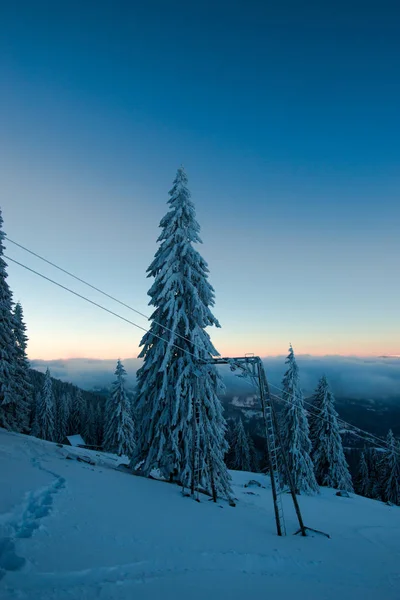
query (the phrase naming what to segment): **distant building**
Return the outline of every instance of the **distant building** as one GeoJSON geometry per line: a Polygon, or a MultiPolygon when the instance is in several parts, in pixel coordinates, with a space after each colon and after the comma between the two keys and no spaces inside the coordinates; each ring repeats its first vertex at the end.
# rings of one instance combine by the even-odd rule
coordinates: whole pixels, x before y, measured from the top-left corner
{"type": "Polygon", "coordinates": [[[80,434],[75,434],[77,435],[72,435],[64,437],[63,443],[64,445],[68,445],[74,447],[86,447],[86,446],[85,442],[80,434]]]}

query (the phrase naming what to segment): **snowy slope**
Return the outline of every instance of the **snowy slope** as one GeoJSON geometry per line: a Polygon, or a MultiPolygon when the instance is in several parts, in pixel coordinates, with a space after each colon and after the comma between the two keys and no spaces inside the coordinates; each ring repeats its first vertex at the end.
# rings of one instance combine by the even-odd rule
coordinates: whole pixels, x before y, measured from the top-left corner
{"type": "MultiPolygon", "coordinates": [[[[209,600],[224,598],[241,599],[258,592],[262,597],[287,599],[293,596],[311,600],[379,599],[396,600],[400,599],[400,509],[355,496],[349,499],[336,497],[334,490],[324,489],[318,497],[300,497],[304,519],[309,526],[329,532],[331,540],[321,536],[304,538],[291,535],[281,539],[276,536],[268,480],[265,476],[233,472],[237,507],[233,508],[222,502],[215,505],[202,496],[200,504],[184,497],[176,486],[136,477],[114,469],[118,461],[114,456],[105,457],[99,462],[99,455],[80,449],[60,448],[53,444],[0,430],[0,595],[1,599],[51,600],[97,600],[178,599],[209,600]],[[92,455],[98,462],[97,466],[66,459],[66,455],[92,455]],[[257,479],[265,488],[243,486],[250,479],[257,479]]],[[[295,532],[296,524],[289,499],[285,497],[288,533],[295,532]]]]}

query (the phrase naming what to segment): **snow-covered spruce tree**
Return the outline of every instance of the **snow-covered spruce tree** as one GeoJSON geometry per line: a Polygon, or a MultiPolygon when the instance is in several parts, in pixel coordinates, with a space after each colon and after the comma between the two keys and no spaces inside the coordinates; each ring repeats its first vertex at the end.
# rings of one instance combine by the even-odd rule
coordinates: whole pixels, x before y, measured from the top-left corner
{"type": "Polygon", "coordinates": [[[83,438],[85,441],[86,445],[96,445],[96,424],[95,420],[96,418],[95,414],[95,410],[92,402],[88,402],[86,408],[85,414],[83,420],[83,429],[82,427],[83,438]]]}
{"type": "Polygon", "coordinates": [[[95,423],[94,430],[94,444],[98,446],[102,445],[104,434],[104,410],[102,410],[102,406],[98,402],[94,412],[94,425],[95,423]]]}
{"type": "Polygon", "coordinates": [[[387,441],[387,449],[384,455],[382,462],[384,480],[383,491],[383,501],[390,502],[393,504],[400,505],[400,445],[394,437],[392,430],[389,430],[386,441],[387,441]]]}
{"type": "Polygon", "coordinates": [[[38,437],[50,441],[55,441],[56,436],[55,421],[55,403],[50,372],[47,367],[40,403],[37,407],[38,437]]]}
{"type": "Polygon", "coordinates": [[[257,472],[259,471],[259,463],[257,454],[254,442],[252,437],[248,431],[247,435],[247,439],[249,448],[250,462],[250,471],[257,472]]]}
{"type": "Polygon", "coordinates": [[[32,411],[34,415],[33,417],[30,434],[35,437],[39,437],[40,430],[39,419],[40,414],[41,416],[42,394],[39,390],[35,395],[34,401],[32,407],[32,411]]]}
{"type": "Polygon", "coordinates": [[[356,493],[367,498],[370,494],[371,486],[368,464],[366,458],[364,450],[361,454],[359,464],[357,476],[356,481],[356,493]]]}
{"type": "Polygon", "coordinates": [[[234,453],[234,433],[236,422],[233,418],[228,418],[226,422],[226,432],[225,437],[227,444],[227,450],[224,459],[228,469],[233,469],[234,453]]]}
{"type": "MultiPolygon", "coordinates": [[[[282,382],[283,390],[282,399],[284,403],[281,414],[281,432],[283,449],[286,453],[288,467],[291,473],[297,494],[303,492],[309,494],[318,493],[318,486],[315,478],[313,464],[310,456],[312,447],[309,435],[309,429],[302,391],[300,387],[299,372],[292,346],[290,346],[289,354],[286,360],[288,367],[282,382]]],[[[285,469],[282,469],[284,483],[288,484],[285,469]]]]}
{"type": "Polygon", "coordinates": [[[55,436],[57,441],[62,443],[68,432],[69,410],[69,398],[67,394],[61,394],[56,398],[55,405],[56,409],[55,412],[55,436]]]}
{"type": "Polygon", "coordinates": [[[319,485],[336,488],[348,491],[353,491],[351,477],[345,456],[338,421],[338,415],[334,407],[335,400],[325,375],[320,380],[314,395],[312,413],[310,417],[311,424],[310,429],[310,437],[312,445],[312,458],[314,465],[315,476],[319,485]]]}
{"type": "Polygon", "coordinates": [[[232,468],[236,470],[247,471],[251,471],[250,451],[248,443],[248,439],[245,431],[241,417],[238,418],[233,434],[233,457],[232,468]]]}
{"type": "Polygon", "coordinates": [[[70,412],[69,427],[69,431],[70,435],[82,434],[83,419],[85,408],[82,392],[78,387],[74,395],[73,395],[70,412]]]}
{"type": "Polygon", "coordinates": [[[205,330],[209,326],[220,326],[210,309],[214,304],[214,291],[208,280],[208,265],[193,245],[201,242],[199,235],[200,229],[187,185],[187,178],[183,168],[179,168],[168,201],[170,209],[160,223],[162,231],[157,240],[161,242],[147,275],[155,280],[149,291],[151,302],[155,309],[151,317],[151,329],[141,340],[143,365],[137,374],[136,412],[138,420],[137,447],[132,462],[133,467],[138,466],[146,476],[156,467],[165,478],[190,486],[192,477],[193,437],[192,416],[195,403],[199,424],[195,438],[198,443],[200,460],[199,469],[201,486],[215,495],[230,496],[230,478],[224,461],[227,445],[225,438],[226,426],[218,393],[224,389],[215,365],[203,362],[218,354],[205,330]]]}
{"type": "Polygon", "coordinates": [[[2,229],[3,221],[0,209],[0,426],[10,430],[23,431],[25,420],[25,412],[21,410],[21,399],[16,388],[16,346],[14,334],[15,319],[12,310],[12,293],[8,285],[7,280],[6,264],[3,258],[4,250],[4,241],[5,235],[2,229]]]}
{"type": "Polygon", "coordinates": [[[14,326],[13,330],[16,349],[15,387],[18,398],[18,427],[20,431],[29,431],[29,414],[32,406],[33,386],[31,382],[29,371],[29,363],[26,352],[28,339],[26,332],[26,327],[23,318],[23,310],[21,305],[18,301],[14,308],[14,326]]]}
{"type": "Polygon", "coordinates": [[[134,424],[132,418],[132,413],[131,404],[126,394],[125,385],[126,372],[120,360],[118,360],[115,372],[116,378],[112,386],[111,394],[106,405],[106,414],[104,438],[103,448],[107,451],[120,455],[125,455],[131,457],[134,451],[135,441],[134,424]]]}
{"type": "Polygon", "coordinates": [[[369,472],[370,487],[368,495],[371,499],[381,500],[383,496],[384,479],[385,479],[383,471],[382,459],[381,452],[371,448],[368,451],[366,456],[369,472]]]}
{"type": "Polygon", "coordinates": [[[36,398],[37,394],[33,393],[32,401],[29,416],[29,434],[35,436],[34,429],[36,418],[36,398]]]}

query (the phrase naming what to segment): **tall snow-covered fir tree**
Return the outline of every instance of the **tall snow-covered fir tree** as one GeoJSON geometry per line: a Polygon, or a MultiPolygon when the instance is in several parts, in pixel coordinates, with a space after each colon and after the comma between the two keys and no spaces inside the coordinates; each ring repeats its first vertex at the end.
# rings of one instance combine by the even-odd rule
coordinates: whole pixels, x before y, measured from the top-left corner
{"type": "Polygon", "coordinates": [[[383,488],[382,493],[384,501],[389,502],[393,504],[400,505],[400,445],[394,437],[392,430],[389,430],[386,441],[387,441],[387,449],[384,454],[382,461],[383,483],[383,488]]]}
{"type": "Polygon", "coordinates": [[[29,363],[26,352],[28,339],[26,333],[26,327],[23,318],[23,312],[21,304],[18,302],[14,308],[14,326],[13,330],[16,349],[15,388],[16,393],[18,397],[18,429],[27,431],[29,428],[29,414],[32,406],[33,386],[30,379],[29,370],[29,363]]]}
{"type": "Polygon", "coordinates": [[[247,437],[242,420],[240,417],[237,421],[233,432],[232,441],[233,458],[232,463],[232,468],[237,470],[246,471],[250,471],[251,467],[250,450],[247,437]]]}
{"type": "MultiPolygon", "coordinates": [[[[304,492],[308,494],[318,493],[318,486],[315,478],[313,464],[310,456],[312,447],[309,435],[309,427],[305,409],[303,395],[300,386],[299,372],[292,346],[290,346],[289,354],[286,360],[288,367],[282,382],[283,390],[282,399],[284,403],[281,414],[281,432],[283,448],[286,454],[289,469],[292,476],[294,485],[297,493],[304,492]]],[[[288,483],[285,473],[283,468],[283,481],[288,483]]]]}
{"type": "Polygon", "coordinates": [[[45,440],[51,441],[55,441],[56,437],[55,418],[55,402],[50,372],[49,368],[47,368],[40,401],[36,409],[37,410],[38,436],[39,437],[45,440]]]}
{"type": "Polygon", "coordinates": [[[319,485],[336,488],[348,491],[353,491],[351,477],[346,459],[344,454],[342,440],[338,423],[338,415],[334,407],[335,400],[325,375],[320,380],[314,395],[312,412],[310,416],[310,437],[312,445],[312,457],[316,479],[319,485]]]}
{"type": "Polygon", "coordinates": [[[111,394],[106,405],[106,414],[104,440],[103,446],[104,450],[120,455],[125,455],[131,457],[134,451],[135,441],[134,422],[133,424],[131,405],[126,393],[125,386],[126,372],[120,360],[118,360],[115,372],[116,378],[112,386],[111,394]]]}
{"type": "Polygon", "coordinates": [[[368,464],[366,458],[364,450],[361,454],[359,464],[356,480],[356,486],[355,484],[357,494],[367,497],[370,495],[371,487],[370,477],[368,464]]]}
{"type": "Polygon", "coordinates": [[[191,485],[193,448],[198,446],[200,484],[215,495],[231,496],[230,479],[224,460],[227,444],[225,437],[226,426],[218,393],[224,389],[215,365],[204,362],[217,353],[205,328],[220,325],[210,309],[214,304],[214,290],[208,280],[208,265],[193,245],[202,242],[199,235],[200,229],[187,185],[187,178],[182,166],[177,172],[168,202],[170,209],[161,221],[160,245],[147,272],[155,280],[149,291],[150,303],[155,309],[151,317],[151,327],[141,340],[143,365],[137,374],[136,414],[138,418],[137,445],[132,463],[147,475],[156,467],[165,478],[191,485]],[[198,427],[192,427],[192,415],[195,411],[198,427]]]}
{"type": "Polygon", "coordinates": [[[22,401],[17,389],[16,382],[17,360],[16,344],[14,334],[15,320],[12,309],[12,293],[7,282],[6,264],[3,258],[4,250],[4,241],[5,235],[2,228],[3,222],[2,214],[0,209],[0,426],[10,430],[22,431],[25,424],[25,408],[22,404],[22,401]]]}

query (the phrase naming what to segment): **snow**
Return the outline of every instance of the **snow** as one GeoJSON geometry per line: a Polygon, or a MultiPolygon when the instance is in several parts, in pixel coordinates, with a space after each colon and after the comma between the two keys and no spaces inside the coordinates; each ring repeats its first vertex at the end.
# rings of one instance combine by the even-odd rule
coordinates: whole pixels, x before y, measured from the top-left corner
{"type": "Polygon", "coordinates": [[[69,441],[70,445],[74,447],[83,446],[85,445],[85,442],[80,434],[75,434],[77,435],[66,436],[67,440],[69,441]]]}
{"type": "Polygon", "coordinates": [[[352,492],[353,488],[352,479],[343,449],[342,439],[339,432],[338,415],[334,407],[335,399],[324,374],[319,381],[313,399],[313,411],[309,412],[310,436],[312,444],[312,458],[317,482],[322,485],[334,487],[352,492]]]}
{"type": "MultiPolygon", "coordinates": [[[[337,497],[332,489],[322,488],[320,495],[299,497],[305,522],[308,526],[330,533],[331,539],[321,536],[303,538],[291,535],[281,539],[276,536],[268,476],[252,473],[232,472],[234,494],[238,501],[235,509],[224,502],[212,503],[203,495],[200,504],[184,496],[177,486],[132,475],[115,469],[120,458],[84,449],[63,447],[41,440],[0,430],[0,597],[4,600],[166,600],[173,599],[214,600],[224,597],[238,600],[259,593],[263,597],[287,599],[295,597],[311,600],[355,599],[372,600],[398,600],[400,587],[400,508],[353,495],[349,499],[337,497]],[[92,457],[96,465],[66,459],[67,454],[71,458],[83,455],[92,457]],[[264,487],[243,487],[250,480],[258,481],[264,487]]],[[[288,495],[284,500],[287,531],[292,533],[298,528],[288,495]]]]}
{"type": "Polygon", "coordinates": [[[159,223],[162,231],[157,240],[160,244],[146,274],[154,279],[148,294],[151,298],[150,303],[155,309],[150,318],[151,326],[140,341],[141,351],[138,357],[144,359],[142,367],[137,371],[137,386],[135,396],[135,449],[131,461],[132,467],[148,476],[155,468],[168,480],[176,480],[195,489],[197,481],[214,496],[229,497],[231,493],[229,476],[224,458],[228,448],[225,437],[226,425],[219,396],[224,386],[219,372],[209,359],[218,354],[205,328],[220,325],[211,310],[215,302],[214,290],[208,280],[209,267],[193,245],[202,241],[199,236],[200,226],[196,219],[194,204],[187,186],[188,179],[182,166],[177,171],[168,201],[169,210],[159,223]]]}
{"type": "MultiPolygon", "coordinates": [[[[286,453],[287,461],[295,489],[310,494],[319,492],[314,472],[314,466],[310,456],[312,447],[309,435],[309,425],[307,415],[305,410],[303,394],[300,387],[299,371],[292,347],[290,344],[289,354],[285,362],[288,366],[282,381],[282,399],[284,403],[280,416],[281,430],[281,443],[286,453]]],[[[283,478],[285,483],[289,484],[287,469],[283,469],[283,478]]]]}
{"type": "Polygon", "coordinates": [[[105,450],[116,453],[119,455],[125,454],[132,455],[135,447],[135,438],[134,425],[132,417],[132,407],[126,393],[125,386],[126,372],[119,358],[115,372],[116,379],[113,383],[111,393],[106,404],[105,419],[104,442],[103,446],[105,450]]]}

